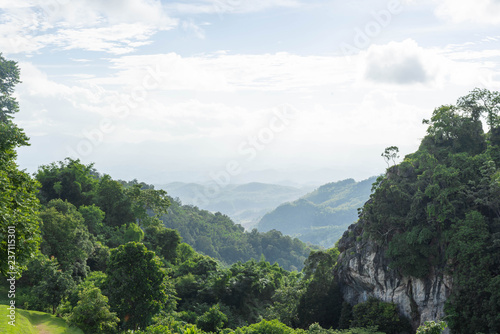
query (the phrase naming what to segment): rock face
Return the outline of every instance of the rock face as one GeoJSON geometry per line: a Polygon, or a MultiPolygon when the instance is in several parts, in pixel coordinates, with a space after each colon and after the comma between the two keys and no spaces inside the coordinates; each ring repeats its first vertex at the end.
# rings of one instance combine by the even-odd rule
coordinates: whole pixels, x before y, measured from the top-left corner
{"type": "Polygon", "coordinates": [[[385,249],[379,246],[371,240],[362,237],[363,229],[363,222],[361,221],[356,224],[351,225],[340,240],[338,246],[341,253],[339,257],[336,273],[344,299],[352,305],[365,301],[371,296],[383,301],[397,304],[401,313],[410,319],[414,330],[425,321],[444,318],[444,304],[451,291],[451,277],[440,274],[432,274],[424,279],[403,276],[388,266],[389,261],[385,256],[385,249]]]}

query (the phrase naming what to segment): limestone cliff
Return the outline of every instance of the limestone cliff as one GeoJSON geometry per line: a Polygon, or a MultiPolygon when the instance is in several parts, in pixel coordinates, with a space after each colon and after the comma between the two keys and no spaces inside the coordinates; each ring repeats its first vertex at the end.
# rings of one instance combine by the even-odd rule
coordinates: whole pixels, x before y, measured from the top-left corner
{"type": "Polygon", "coordinates": [[[368,297],[372,296],[380,300],[397,304],[401,313],[411,320],[414,329],[427,320],[444,319],[444,304],[451,291],[451,277],[434,272],[425,279],[420,279],[403,276],[395,270],[389,267],[389,261],[385,255],[385,249],[368,238],[363,237],[363,220],[358,223],[351,225],[340,240],[338,246],[341,253],[338,262],[336,273],[344,299],[352,305],[366,301],[368,297]]]}

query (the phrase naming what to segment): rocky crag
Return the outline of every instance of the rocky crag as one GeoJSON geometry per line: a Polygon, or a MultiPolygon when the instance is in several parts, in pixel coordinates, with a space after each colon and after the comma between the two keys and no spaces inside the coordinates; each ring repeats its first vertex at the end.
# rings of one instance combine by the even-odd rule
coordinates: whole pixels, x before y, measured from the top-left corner
{"type": "Polygon", "coordinates": [[[363,236],[363,227],[364,223],[361,218],[358,223],[351,225],[340,240],[338,246],[340,253],[336,274],[344,299],[352,305],[365,301],[370,297],[374,297],[382,301],[395,303],[399,308],[400,312],[410,320],[414,329],[425,321],[445,318],[444,304],[451,291],[451,278],[434,269],[430,275],[424,279],[420,279],[401,275],[398,271],[389,267],[389,261],[385,254],[385,249],[370,239],[363,236]]]}

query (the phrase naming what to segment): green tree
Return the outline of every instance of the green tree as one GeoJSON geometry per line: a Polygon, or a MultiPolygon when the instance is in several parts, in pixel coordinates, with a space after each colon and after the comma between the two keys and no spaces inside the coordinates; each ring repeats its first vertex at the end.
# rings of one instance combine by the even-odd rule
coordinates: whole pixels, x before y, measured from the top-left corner
{"type": "Polygon", "coordinates": [[[479,120],[481,116],[485,117],[488,125],[490,126],[490,130],[498,127],[500,124],[499,112],[500,112],[500,92],[491,91],[484,89],[476,88],[467,95],[458,99],[457,106],[463,110],[465,114],[475,120],[479,120]]]}
{"type": "Polygon", "coordinates": [[[145,234],[144,243],[149,249],[154,251],[168,261],[173,262],[177,259],[177,249],[180,244],[182,239],[180,236],[178,231],[171,229],[166,228],[162,226],[150,226],[145,229],[145,234]]]}
{"type": "Polygon", "coordinates": [[[210,309],[197,319],[196,324],[199,328],[203,330],[208,332],[219,333],[228,321],[227,317],[224,313],[220,311],[220,307],[218,304],[211,307],[210,309]]]}
{"type": "Polygon", "coordinates": [[[73,325],[80,328],[86,333],[93,333],[97,334],[106,333],[114,333],[120,319],[115,315],[117,314],[109,311],[108,298],[102,294],[99,288],[95,287],[91,287],[79,293],[79,300],[77,305],[73,310],[68,320],[73,325]]]}
{"type": "Polygon", "coordinates": [[[436,321],[427,321],[417,329],[416,334],[441,334],[442,332],[447,326],[446,322],[442,321],[434,322],[436,321]]]}
{"type": "Polygon", "coordinates": [[[391,303],[382,302],[372,297],[370,297],[366,302],[357,304],[353,308],[353,319],[351,322],[351,328],[358,327],[378,326],[378,329],[383,332],[389,334],[395,334],[403,332],[411,332],[411,325],[407,319],[399,315],[396,305],[391,303]]]}
{"type": "Polygon", "coordinates": [[[395,160],[399,158],[398,152],[399,154],[399,148],[395,146],[391,146],[386,148],[385,148],[384,152],[380,155],[384,158],[389,168],[389,162],[392,161],[394,165],[396,162],[395,160]]]}
{"type": "Polygon", "coordinates": [[[333,270],[338,258],[339,252],[335,247],[325,251],[312,252],[306,261],[303,271],[305,275],[304,279],[307,281],[304,293],[301,295],[297,309],[298,313],[299,325],[302,328],[308,328],[311,324],[316,323],[326,328],[337,328],[341,312],[342,300],[339,287],[334,280],[333,270]]]}
{"type": "Polygon", "coordinates": [[[175,300],[174,291],[171,284],[167,279],[165,270],[161,268],[161,262],[154,252],[150,251],[142,244],[134,242],[130,242],[111,251],[111,255],[106,273],[108,277],[106,287],[111,307],[118,315],[122,322],[122,327],[135,329],[139,327],[146,328],[151,322],[152,317],[161,310],[172,310],[175,306],[175,300]]]}
{"type": "Polygon", "coordinates": [[[40,216],[43,222],[42,229],[43,240],[41,244],[41,251],[48,256],[55,256],[58,260],[63,270],[71,272],[73,276],[86,276],[87,272],[87,267],[86,263],[87,259],[93,250],[93,246],[82,216],[77,210],[75,206],[68,202],[60,199],[56,199],[49,202],[46,209],[41,212],[40,216]]]}
{"type": "Polygon", "coordinates": [[[124,238],[125,243],[130,242],[140,242],[143,240],[144,236],[144,232],[137,224],[133,223],[131,223],[126,229],[125,231],[124,238]]]}
{"type": "Polygon", "coordinates": [[[465,219],[459,221],[453,228],[453,232],[447,252],[448,261],[453,265],[454,288],[445,306],[445,310],[448,316],[447,320],[451,330],[455,333],[466,333],[489,332],[488,324],[489,308],[485,300],[489,300],[491,295],[488,290],[488,286],[491,281],[492,258],[488,253],[488,243],[490,236],[488,226],[483,215],[476,211],[468,212],[465,219]],[[463,319],[469,320],[464,323],[463,319]]]}
{"type": "Polygon", "coordinates": [[[294,272],[288,276],[283,278],[280,288],[276,290],[276,291],[272,298],[273,302],[267,311],[270,319],[276,318],[288,326],[295,327],[299,326],[298,312],[298,308],[301,297],[304,294],[306,286],[305,281],[300,279],[301,278],[301,274],[294,272]]]}
{"type": "Polygon", "coordinates": [[[138,225],[145,227],[152,225],[158,225],[162,223],[158,219],[159,216],[167,212],[167,209],[170,205],[170,201],[165,190],[143,189],[141,184],[137,184],[126,190],[126,193],[132,202],[132,210],[135,216],[138,225]]]}
{"type": "Polygon", "coordinates": [[[110,175],[104,175],[99,181],[96,198],[98,207],[105,212],[104,225],[111,227],[119,227],[125,224],[131,223],[135,221],[134,214],[132,211],[132,203],[129,197],[126,196],[123,185],[119,182],[111,179],[110,175]]]}
{"type": "Polygon", "coordinates": [[[46,203],[53,199],[59,198],[67,201],[78,207],[82,205],[91,205],[94,201],[95,193],[98,182],[98,174],[92,164],[86,165],[82,164],[79,159],[75,160],[67,157],[64,161],[47,165],[40,166],[36,174],[36,178],[42,185],[39,195],[42,203],[46,203]]]}
{"type": "Polygon", "coordinates": [[[79,206],[78,210],[84,219],[84,222],[87,227],[88,231],[95,236],[103,234],[103,229],[104,227],[103,222],[105,214],[99,207],[94,204],[90,206],[79,206]]]}
{"type": "Polygon", "coordinates": [[[76,286],[69,273],[60,271],[57,259],[53,258],[49,259],[46,255],[39,254],[37,257],[33,258],[28,265],[28,269],[21,282],[32,286],[30,294],[34,297],[33,303],[35,308],[42,311],[50,307],[53,314],[55,314],[56,308],[61,302],[63,298],[67,297],[76,286]]]}
{"type": "Polygon", "coordinates": [[[100,271],[105,272],[106,270],[110,255],[110,251],[108,247],[104,245],[100,242],[95,242],[93,245],[93,252],[88,256],[87,263],[91,271],[100,271]]]}
{"type": "Polygon", "coordinates": [[[240,332],[246,334],[294,334],[295,330],[285,325],[277,320],[265,321],[267,320],[262,320],[261,322],[244,327],[240,329],[240,332]]]}
{"type": "Polygon", "coordinates": [[[28,138],[23,131],[13,121],[13,115],[19,111],[18,101],[12,96],[16,84],[20,82],[19,77],[19,69],[16,62],[6,60],[0,53],[0,254],[0,275],[7,275],[7,272],[21,272],[31,257],[37,250],[39,243],[39,221],[37,211],[40,205],[36,196],[39,184],[26,173],[20,170],[15,161],[17,157],[16,147],[28,146],[28,138]],[[14,245],[15,251],[15,261],[12,255],[14,245]]]}

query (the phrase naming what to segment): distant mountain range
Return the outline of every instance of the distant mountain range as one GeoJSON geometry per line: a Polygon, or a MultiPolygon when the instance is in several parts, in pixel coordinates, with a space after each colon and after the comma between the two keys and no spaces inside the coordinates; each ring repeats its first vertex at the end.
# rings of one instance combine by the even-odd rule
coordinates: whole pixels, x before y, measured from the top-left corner
{"type": "Polygon", "coordinates": [[[282,204],[272,211],[263,216],[257,227],[259,231],[268,231],[274,229],[280,231],[284,234],[296,237],[303,241],[326,247],[332,247],[341,236],[348,226],[358,220],[358,209],[369,199],[372,185],[377,177],[373,177],[360,182],[350,179],[326,184],[295,201],[282,204]]]}
{"type": "Polygon", "coordinates": [[[298,187],[254,182],[243,184],[231,184],[221,187],[214,183],[210,184],[185,183],[181,182],[174,182],[162,185],[157,185],[156,188],[166,190],[170,197],[179,198],[183,204],[196,206],[200,208],[213,212],[220,212],[230,217],[235,223],[240,224],[247,229],[255,227],[262,217],[282,203],[295,200],[313,190],[315,186],[310,186],[298,187]]]}

